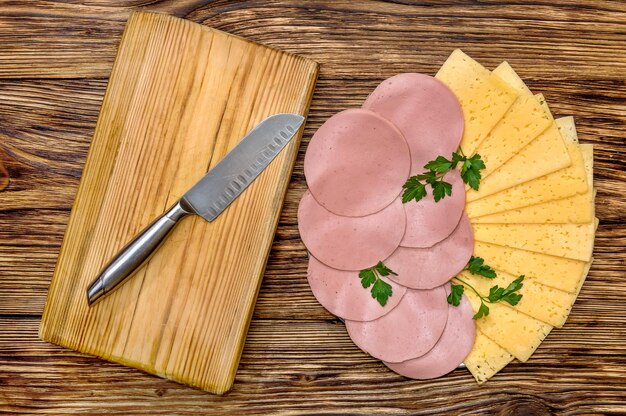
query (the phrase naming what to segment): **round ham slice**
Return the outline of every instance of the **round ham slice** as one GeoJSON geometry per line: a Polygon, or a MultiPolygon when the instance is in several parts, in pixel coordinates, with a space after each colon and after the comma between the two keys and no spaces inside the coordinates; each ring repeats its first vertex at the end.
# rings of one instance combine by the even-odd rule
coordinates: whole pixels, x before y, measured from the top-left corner
{"type": "Polygon", "coordinates": [[[445,289],[441,287],[428,290],[408,290],[398,305],[387,314],[373,321],[363,322],[346,320],[345,322],[348,333],[355,344],[364,351],[376,358],[389,362],[401,362],[424,355],[435,345],[443,332],[447,320],[448,308],[445,289]]]}
{"type": "Polygon", "coordinates": [[[360,109],[351,109],[340,112],[328,119],[317,131],[312,138],[307,149],[304,162],[304,172],[309,189],[317,201],[328,210],[338,215],[349,216],[364,216],[377,212],[389,205],[400,193],[410,171],[410,155],[408,146],[401,133],[392,123],[375,113],[360,109]]]}
{"type": "Polygon", "coordinates": [[[309,256],[308,281],[313,293],[320,304],[333,314],[344,319],[360,321],[368,321],[376,319],[386,314],[397,306],[406,292],[407,288],[389,280],[385,277],[380,278],[392,286],[392,294],[388,299],[386,305],[382,306],[372,297],[370,288],[362,288],[357,271],[348,271],[338,270],[327,266],[312,256],[309,256]]]}
{"type": "Polygon", "coordinates": [[[401,202],[398,198],[388,206],[374,214],[363,217],[348,217],[336,215],[327,210],[314,199],[308,190],[303,196],[298,209],[298,227],[302,240],[312,255],[325,264],[331,267],[342,270],[360,270],[371,267],[389,256],[398,247],[404,233],[406,221],[404,210],[401,202]]]}
{"type": "Polygon", "coordinates": [[[404,73],[392,77],[384,81],[372,92],[363,105],[363,108],[376,112],[396,125],[402,133],[409,145],[411,155],[412,175],[422,173],[425,164],[440,155],[450,158],[453,152],[457,150],[462,137],[464,126],[464,119],[460,103],[452,91],[445,85],[435,78],[427,75],[414,73],[404,73]]]}
{"type": "Polygon", "coordinates": [[[464,212],[461,219],[453,232],[448,237],[431,247],[425,248],[416,248],[400,247],[383,263],[398,275],[391,275],[390,279],[404,286],[416,289],[430,289],[444,284],[459,273],[468,262],[473,252],[474,242],[473,233],[470,220],[464,212]]]}
{"type": "Polygon", "coordinates": [[[406,231],[400,246],[409,247],[431,247],[450,235],[458,224],[465,205],[465,191],[464,184],[458,170],[453,169],[444,176],[444,180],[452,185],[452,194],[435,203],[430,186],[428,188],[428,195],[417,202],[413,200],[403,204],[406,213],[407,221],[406,231]]]}
{"type": "Polygon", "coordinates": [[[442,376],[456,369],[470,352],[474,344],[476,328],[473,318],[474,313],[467,298],[464,294],[460,304],[457,308],[449,304],[447,322],[444,330],[440,338],[432,349],[420,357],[399,363],[384,362],[390,369],[404,376],[415,379],[429,379],[442,376]]]}

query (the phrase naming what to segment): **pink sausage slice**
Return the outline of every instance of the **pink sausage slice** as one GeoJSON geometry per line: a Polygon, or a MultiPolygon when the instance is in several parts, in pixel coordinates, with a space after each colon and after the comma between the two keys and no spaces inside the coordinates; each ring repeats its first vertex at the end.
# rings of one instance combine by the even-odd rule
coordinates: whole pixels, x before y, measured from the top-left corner
{"type": "Polygon", "coordinates": [[[320,205],[307,190],[300,202],[298,213],[298,226],[301,237],[304,243],[313,256],[328,266],[342,270],[360,270],[371,267],[380,261],[388,257],[398,247],[404,233],[406,221],[402,202],[398,199],[377,213],[363,217],[346,217],[333,214],[320,205]]]}
{"type": "Polygon", "coordinates": [[[457,150],[463,133],[464,125],[464,119],[460,103],[452,91],[440,81],[428,75],[413,73],[404,73],[392,77],[382,82],[370,95],[364,103],[363,108],[376,112],[396,125],[402,133],[407,141],[411,152],[412,175],[421,173],[425,164],[440,155],[450,158],[453,152],[457,150]]]}
{"type": "Polygon", "coordinates": [[[444,198],[438,202],[433,201],[432,188],[428,187],[428,195],[417,202],[413,200],[403,204],[407,219],[407,228],[400,246],[407,247],[431,247],[450,235],[458,224],[465,205],[465,187],[458,170],[453,170],[444,175],[444,180],[452,185],[452,195],[444,198]]]}
{"type": "Polygon", "coordinates": [[[473,318],[473,311],[467,297],[463,295],[460,305],[456,307],[450,305],[448,309],[448,317],[446,326],[441,337],[433,348],[423,356],[399,363],[384,362],[390,369],[403,376],[415,379],[429,379],[439,377],[452,371],[462,362],[472,349],[475,338],[475,324],[473,318]]]}
{"type": "Polygon", "coordinates": [[[355,344],[364,351],[376,358],[389,362],[401,362],[424,355],[435,345],[443,332],[447,320],[448,306],[444,286],[429,290],[407,290],[399,305],[384,316],[372,321],[362,322],[346,320],[345,322],[348,333],[355,344]]]}
{"type": "Polygon", "coordinates": [[[371,288],[362,288],[357,271],[346,271],[334,269],[322,263],[313,257],[309,255],[308,278],[309,284],[317,300],[331,313],[341,318],[358,321],[368,321],[376,319],[384,315],[393,309],[399,304],[407,289],[384,277],[381,278],[392,286],[392,294],[383,308],[371,295],[371,288]]]}
{"type": "Polygon", "coordinates": [[[410,171],[410,155],[408,146],[401,133],[392,123],[375,113],[360,109],[349,109],[341,112],[331,117],[319,128],[310,141],[304,160],[304,172],[309,189],[319,203],[333,213],[346,216],[364,216],[377,212],[389,205],[400,193],[410,171]]]}
{"type": "Polygon", "coordinates": [[[388,259],[384,260],[385,265],[395,272],[397,276],[391,275],[390,279],[404,286],[416,289],[430,289],[444,284],[459,273],[468,262],[473,252],[474,244],[473,232],[470,221],[466,214],[463,214],[455,230],[448,237],[429,248],[417,248],[399,247],[388,259]]]}

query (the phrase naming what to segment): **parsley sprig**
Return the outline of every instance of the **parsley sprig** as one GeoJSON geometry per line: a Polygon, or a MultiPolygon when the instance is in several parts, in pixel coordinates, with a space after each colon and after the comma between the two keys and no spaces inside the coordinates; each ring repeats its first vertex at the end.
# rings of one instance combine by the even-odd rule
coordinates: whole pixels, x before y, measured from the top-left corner
{"type": "Polygon", "coordinates": [[[390,269],[380,260],[375,266],[360,271],[359,276],[363,288],[368,288],[372,285],[371,292],[371,296],[378,301],[381,306],[385,306],[387,302],[388,298],[392,296],[392,289],[391,285],[381,279],[380,276],[388,276],[391,274],[398,275],[390,269]]]}
{"type": "Polygon", "coordinates": [[[471,257],[468,263],[467,269],[470,273],[476,275],[480,275],[492,279],[497,276],[495,270],[489,266],[484,264],[484,259],[477,257],[471,256],[471,257]]]}
{"type": "Polygon", "coordinates": [[[432,189],[434,200],[436,202],[452,194],[452,185],[443,180],[444,175],[461,164],[461,176],[464,182],[474,189],[478,190],[481,177],[481,170],[486,167],[479,154],[475,154],[470,157],[465,156],[460,148],[458,152],[453,152],[451,159],[447,159],[442,155],[424,165],[427,172],[409,177],[403,186],[402,202],[406,203],[412,200],[419,201],[427,195],[426,186],[430,185],[432,189]]]}
{"type": "MultiPolygon", "coordinates": [[[[490,311],[486,303],[496,303],[502,301],[506,302],[513,306],[517,305],[520,300],[522,299],[523,295],[518,293],[523,286],[524,275],[521,275],[510,283],[506,288],[496,285],[491,287],[488,295],[482,295],[470,284],[457,276],[453,278],[462,284],[459,285],[451,284],[451,292],[447,299],[448,303],[458,307],[465,289],[464,285],[471,289],[480,299],[481,303],[479,309],[474,316],[474,319],[479,319],[483,317],[488,316],[490,311]]],[[[464,269],[475,275],[480,275],[487,278],[492,279],[497,276],[495,271],[489,266],[484,264],[483,258],[471,256],[468,266],[464,269]]]]}

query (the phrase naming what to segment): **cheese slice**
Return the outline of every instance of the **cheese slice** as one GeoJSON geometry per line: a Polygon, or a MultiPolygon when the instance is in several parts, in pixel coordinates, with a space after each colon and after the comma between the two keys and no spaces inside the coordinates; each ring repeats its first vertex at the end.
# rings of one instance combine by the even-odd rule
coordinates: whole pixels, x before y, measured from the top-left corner
{"type": "Polygon", "coordinates": [[[546,286],[574,294],[578,293],[591,263],[522,250],[476,241],[474,247],[474,255],[483,258],[485,262],[497,270],[501,270],[515,276],[524,275],[529,279],[535,280],[546,286]]]}
{"type": "MultiPolygon", "coordinates": [[[[557,200],[516,209],[505,211],[499,213],[473,218],[471,223],[526,223],[530,224],[553,223],[571,223],[582,224],[591,222],[593,220],[595,213],[594,205],[595,191],[592,187],[588,187],[587,192],[569,197],[557,200]]],[[[582,155],[588,185],[593,183],[593,152],[583,152],[582,155]]]]}
{"type": "MultiPolygon", "coordinates": [[[[561,327],[565,322],[576,299],[576,294],[567,292],[549,287],[542,284],[533,278],[525,277],[523,282],[523,286],[518,293],[523,296],[517,305],[513,306],[506,304],[505,305],[552,326],[561,327]]],[[[472,275],[467,270],[460,273],[461,279],[474,287],[481,293],[488,294],[491,287],[495,285],[502,287],[506,287],[518,277],[500,270],[496,270],[497,275],[495,279],[490,279],[477,275],[472,275]]]]}
{"type": "Polygon", "coordinates": [[[475,153],[479,153],[485,164],[485,168],[482,172],[481,188],[483,188],[487,177],[517,154],[523,148],[536,138],[553,123],[551,115],[546,112],[539,99],[533,96],[520,95],[508,111],[476,149],[475,153]]]}
{"type": "Polygon", "coordinates": [[[520,249],[589,262],[592,254],[596,225],[595,221],[587,224],[472,224],[475,240],[520,249]]]}
{"type": "Polygon", "coordinates": [[[457,48],[448,58],[435,76],[451,89],[457,97],[461,105],[464,116],[465,124],[461,147],[464,153],[470,155],[504,115],[517,97],[517,93],[498,77],[457,48]]]}
{"type": "Polygon", "coordinates": [[[497,68],[493,70],[493,73],[499,77],[511,87],[515,89],[519,95],[532,95],[532,93],[521,78],[518,75],[508,63],[509,62],[503,61],[497,68]]]}
{"type": "Polygon", "coordinates": [[[521,79],[505,61],[493,72],[519,94],[512,106],[484,140],[480,144],[475,150],[485,163],[485,168],[482,172],[483,180],[512,157],[549,127],[553,119],[552,115],[545,101],[544,97],[540,94],[534,96],[521,79]]]}
{"type": "Polygon", "coordinates": [[[480,385],[492,377],[513,360],[513,356],[477,329],[474,345],[468,356],[463,360],[466,367],[480,385]]]}
{"type": "Polygon", "coordinates": [[[572,160],[572,165],[566,168],[550,174],[516,186],[495,194],[466,204],[466,212],[471,219],[482,216],[556,200],[587,192],[588,187],[584,162],[582,154],[587,152],[592,158],[593,146],[584,144],[580,145],[572,143],[567,146],[569,154],[572,160]]]}
{"type": "MultiPolygon", "coordinates": [[[[479,330],[516,358],[523,362],[527,361],[551,330],[551,326],[515,310],[500,303],[487,304],[490,310],[489,315],[476,320],[476,325],[479,330]]],[[[465,292],[471,304],[474,311],[478,311],[481,302],[479,297],[470,289],[465,286],[465,292]]]]}
{"type": "Polygon", "coordinates": [[[578,144],[579,142],[576,128],[574,118],[573,116],[566,116],[558,119],[557,123],[560,132],[564,140],[568,143],[574,143],[578,144]]]}
{"type": "Polygon", "coordinates": [[[566,144],[560,133],[556,122],[552,122],[548,128],[490,175],[480,181],[480,187],[478,191],[471,189],[466,193],[466,200],[470,202],[493,194],[559,170],[572,164],[566,144]]]}

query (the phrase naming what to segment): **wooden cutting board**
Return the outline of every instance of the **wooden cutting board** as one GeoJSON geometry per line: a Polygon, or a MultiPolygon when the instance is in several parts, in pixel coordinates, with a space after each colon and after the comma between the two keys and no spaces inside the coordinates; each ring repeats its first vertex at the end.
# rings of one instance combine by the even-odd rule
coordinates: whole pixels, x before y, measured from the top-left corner
{"type": "Polygon", "coordinates": [[[254,126],[269,115],[282,112],[307,113],[317,74],[317,63],[175,17],[150,13],[131,14],[118,51],[46,303],[39,334],[44,340],[220,394],[231,388],[302,133],[301,131],[261,175],[215,222],[208,223],[198,217],[187,217],[180,223],[150,261],[119,289],[90,308],[87,303],[86,288],[109,259],[138,232],[173,203],[225,155],[254,126]]]}

